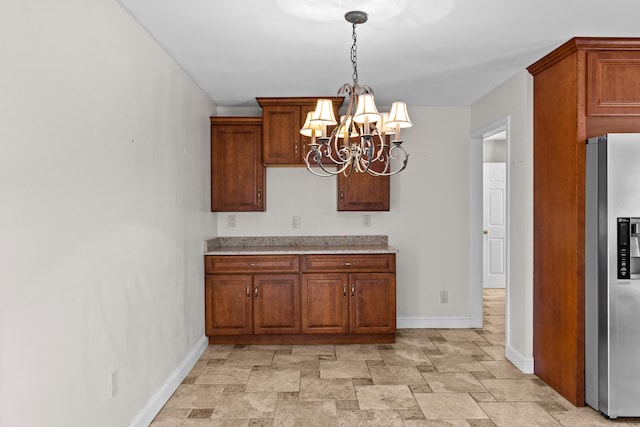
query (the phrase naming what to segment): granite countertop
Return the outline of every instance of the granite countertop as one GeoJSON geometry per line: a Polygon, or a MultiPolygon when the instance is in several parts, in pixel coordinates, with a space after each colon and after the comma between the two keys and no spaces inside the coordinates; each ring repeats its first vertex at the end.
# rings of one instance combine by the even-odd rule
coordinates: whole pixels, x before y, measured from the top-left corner
{"type": "Polygon", "coordinates": [[[287,236],[275,237],[264,236],[262,237],[219,237],[205,241],[205,250],[204,255],[256,255],[279,254],[333,254],[337,253],[362,254],[389,253],[397,253],[396,249],[388,245],[386,236],[287,236]]]}

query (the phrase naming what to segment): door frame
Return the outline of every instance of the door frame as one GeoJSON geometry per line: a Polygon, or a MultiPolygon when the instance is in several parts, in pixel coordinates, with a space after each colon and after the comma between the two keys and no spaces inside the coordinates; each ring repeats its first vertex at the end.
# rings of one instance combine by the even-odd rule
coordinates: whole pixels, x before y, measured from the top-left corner
{"type": "Polygon", "coordinates": [[[483,139],[502,130],[506,131],[505,154],[506,172],[506,234],[505,249],[506,255],[505,264],[505,350],[509,348],[510,336],[510,307],[509,300],[510,278],[510,253],[509,249],[510,233],[510,150],[510,116],[505,116],[497,120],[471,132],[470,163],[470,216],[469,220],[470,246],[470,273],[469,284],[470,288],[471,326],[477,328],[483,328],[483,275],[482,271],[483,265],[483,237],[482,230],[483,208],[482,194],[483,178],[483,139]]]}

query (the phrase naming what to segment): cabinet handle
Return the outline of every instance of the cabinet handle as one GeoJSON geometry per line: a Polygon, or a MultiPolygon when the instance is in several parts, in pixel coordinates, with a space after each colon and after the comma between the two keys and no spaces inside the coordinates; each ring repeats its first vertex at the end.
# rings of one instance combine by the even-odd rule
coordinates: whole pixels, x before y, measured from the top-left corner
{"type": "Polygon", "coordinates": [[[258,189],[257,192],[257,196],[258,202],[261,202],[261,189],[258,189]]]}
{"type": "Polygon", "coordinates": [[[351,286],[351,296],[354,297],[355,295],[355,284],[352,283],[351,286]]]}
{"type": "Polygon", "coordinates": [[[356,262],[350,262],[346,261],[341,264],[344,266],[355,266],[356,264],[356,262]]]}
{"type": "Polygon", "coordinates": [[[346,299],[347,293],[346,284],[343,284],[343,297],[345,297],[346,299]]]}
{"type": "Polygon", "coordinates": [[[342,188],[340,188],[339,195],[340,200],[343,200],[344,198],[344,192],[342,188]]]}
{"type": "Polygon", "coordinates": [[[250,299],[250,285],[247,285],[246,288],[246,295],[247,299],[250,299]]]}
{"type": "Polygon", "coordinates": [[[255,267],[259,265],[258,263],[246,263],[246,266],[249,267],[255,267]]]}
{"type": "Polygon", "coordinates": [[[298,145],[299,143],[298,141],[294,141],[294,146],[295,154],[297,155],[299,151],[298,145]]]}
{"type": "Polygon", "coordinates": [[[258,299],[259,295],[258,285],[256,285],[255,288],[254,295],[255,293],[255,298],[258,299]]]}

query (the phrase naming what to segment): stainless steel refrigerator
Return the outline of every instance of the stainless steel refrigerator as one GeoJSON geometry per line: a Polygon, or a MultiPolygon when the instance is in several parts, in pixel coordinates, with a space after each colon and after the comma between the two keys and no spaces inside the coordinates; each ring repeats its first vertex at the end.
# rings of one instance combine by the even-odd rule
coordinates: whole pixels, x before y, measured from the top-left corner
{"type": "Polygon", "coordinates": [[[585,398],[587,404],[610,418],[640,416],[640,193],[640,134],[609,134],[604,136],[590,139],[587,144],[587,161],[585,211],[585,398]]]}

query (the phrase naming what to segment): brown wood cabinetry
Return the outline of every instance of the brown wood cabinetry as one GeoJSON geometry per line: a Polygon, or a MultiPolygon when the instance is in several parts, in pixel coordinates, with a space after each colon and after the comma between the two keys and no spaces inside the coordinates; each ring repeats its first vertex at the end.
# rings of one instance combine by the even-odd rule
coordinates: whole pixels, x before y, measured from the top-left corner
{"type": "Polygon", "coordinates": [[[336,343],[395,342],[396,325],[395,254],[342,254],[338,255],[205,255],[205,307],[206,333],[211,343],[336,343]]]}
{"type": "Polygon", "coordinates": [[[390,176],[373,176],[367,173],[352,173],[347,177],[341,174],[337,176],[338,211],[390,211],[390,176]]]}
{"type": "Polygon", "coordinates": [[[396,329],[395,276],[395,255],[391,254],[375,255],[308,255],[302,256],[301,264],[302,276],[301,308],[303,333],[341,333],[362,334],[394,334],[396,329]]]}
{"type": "MultiPolygon", "coordinates": [[[[315,109],[318,97],[299,97],[287,98],[279,97],[277,98],[256,98],[258,103],[262,107],[263,129],[263,141],[262,160],[265,165],[296,166],[305,165],[304,160],[308,149],[307,145],[311,139],[301,135],[300,130],[305,120],[307,113],[315,109]]],[[[326,97],[332,100],[334,106],[336,118],[338,118],[337,110],[345,98],[340,97],[326,97]]]]}
{"type": "Polygon", "coordinates": [[[269,256],[205,256],[205,274],[206,335],[210,336],[223,335],[295,334],[300,333],[298,256],[273,255],[269,256]]]}
{"type": "Polygon", "coordinates": [[[617,132],[640,132],[640,39],[616,38],[574,38],[527,68],[534,77],[534,287],[533,349],[536,375],[574,404],[580,406],[584,405],[584,330],[585,174],[586,140],[591,137],[617,132]]]}
{"type": "Polygon", "coordinates": [[[262,119],[258,117],[211,117],[211,211],[219,212],[265,211],[265,169],[261,161],[262,139],[262,119]]]}

